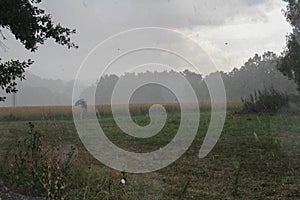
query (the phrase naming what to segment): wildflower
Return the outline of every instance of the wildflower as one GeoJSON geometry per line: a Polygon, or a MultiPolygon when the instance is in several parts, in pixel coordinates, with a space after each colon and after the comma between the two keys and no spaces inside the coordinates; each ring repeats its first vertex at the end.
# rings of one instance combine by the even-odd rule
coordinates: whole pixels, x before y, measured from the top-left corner
{"type": "Polygon", "coordinates": [[[124,178],[122,178],[120,182],[121,182],[122,185],[125,185],[126,182],[124,178]]]}

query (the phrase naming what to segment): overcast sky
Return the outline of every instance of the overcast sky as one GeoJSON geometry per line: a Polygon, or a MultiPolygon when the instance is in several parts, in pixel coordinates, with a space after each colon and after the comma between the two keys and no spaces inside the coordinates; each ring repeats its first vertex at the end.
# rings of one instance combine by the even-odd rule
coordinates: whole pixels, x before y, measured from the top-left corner
{"type": "MultiPolygon", "coordinates": [[[[208,56],[215,64],[219,70],[229,71],[235,67],[240,67],[245,61],[256,53],[261,54],[266,51],[273,51],[279,55],[285,44],[285,36],[291,29],[281,12],[285,5],[281,0],[105,0],[45,0],[41,5],[47,12],[51,13],[53,20],[69,27],[77,29],[77,34],[71,38],[79,45],[79,49],[67,49],[50,40],[44,45],[39,47],[38,51],[32,53],[24,49],[24,47],[14,40],[13,36],[4,31],[9,40],[5,42],[6,50],[1,49],[1,57],[5,60],[10,58],[25,59],[31,58],[35,61],[34,65],[28,70],[32,73],[46,78],[69,80],[74,79],[78,69],[84,59],[95,46],[110,36],[129,29],[140,27],[160,27],[172,29],[180,32],[190,39],[198,43],[200,50],[193,51],[195,47],[185,40],[163,34],[152,33],[148,35],[143,32],[143,37],[147,37],[152,41],[160,39],[160,44],[165,43],[182,54],[189,54],[188,60],[205,60],[204,55],[208,56]],[[194,55],[190,54],[192,50],[194,55]]],[[[133,65],[132,59],[138,60],[134,65],[151,62],[145,51],[137,53],[135,57],[124,57],[119,67],[109,70],[110,73],[123,73],[122,65],[133,65]]],[[[121,50],[132,47],[141,33],[137,32],[123,38],[121,50]]],[[[98,58],[88,61],[96,67],[105,68],[97,59],[102,59],[104,53],[110,54],[110,50],[106,51],[99,50],[93,54],[98,58]]],[[[94,82],[88,78],[93,72],[93,67],[89,67],[90,72],[85,72],[86,83],[94,82]]],[[[181,63],[168,63],[179,69],[183,69],[185,65],[181,63]]],[[[159,55],[153,55],[154,61],[158,62],[163,53],[159,55]]],[[[110,41],[112,46],[119,42],[110,41]]],[[[118,52],[112,56],[117,56],[118,52]]],[[[204,70],[204,74],[208,72],[204,70]]]]}

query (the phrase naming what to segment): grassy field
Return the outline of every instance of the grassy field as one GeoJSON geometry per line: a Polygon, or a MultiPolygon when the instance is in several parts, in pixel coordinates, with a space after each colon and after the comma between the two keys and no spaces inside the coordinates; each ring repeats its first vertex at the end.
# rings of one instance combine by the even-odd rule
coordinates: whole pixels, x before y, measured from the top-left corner
{"type": "MultiPolygon", "coordinates": [[[[11,180],[11,171],[9,165],[13,155],[17,154],[20,146],[18,142],[29,137],[28,121],[32,121],[35,126],[34,130],[44,135],[49,146],[53,149],[58,149],[64,156],[74,145],[75,151],[67,174],[60,174],[64,179],[64,191],[66,199],[300,199],[300,116],[278,113],[258,115],[246,114],[237,114],[232,111],[228,111],[224,128],[220,139],[210,154],[202,160],[197,157],[210,120],[210,115],[208,111],[202,112],[198,133],[191,147],[182,157],[172,164],[165,168],[155,172],[144,174],[125,174],[111,169],[103,165],[93,158],[86,150],[79,139],[73,122],[69,113],[71,108],[59,107],[60,111],[51,109],[51,113],[47,115],[40,113],[47,113],[47,108],[39,108],[27,110],[6,108],[6,115],[0,108],[0,132],[1,136],[0,145],[1,164],[0,178],[8,183],[16,191],[29,194],[30,188],[25,188],[26,184],[19,185],[11,180]],[[126,185],[119,184],[122,177],[126,177],[126,185]]],[[[180,122],[180,115],[175,108],[173,112],[169,112],[167,122],[165,126],[158,135],[147,139],[134,139],[122,133],[115,123],[112,117],[108,115],[99,119],[102,128],[111,141],[125,149],[138,152],[150,152],[167,144],[175,135],[180,122]]],[[[134,121],[141,125],[146,125],[150,119],[140,111],[135,111],[134,121]]],[[[18,173],[14,171],[14,175],[18,173]]]]}

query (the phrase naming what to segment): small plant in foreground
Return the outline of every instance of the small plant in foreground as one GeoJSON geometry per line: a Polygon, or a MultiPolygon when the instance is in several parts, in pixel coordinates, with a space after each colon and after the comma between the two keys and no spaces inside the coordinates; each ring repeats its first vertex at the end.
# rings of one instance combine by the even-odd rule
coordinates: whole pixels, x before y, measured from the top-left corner
{"type": "MultiPolygon", "coordinates": [[[[74,147],[66,156],[63,160],[62,158],[60,149],[47,143],[46,138],[39,131],[35,130],[34,125],[30,122],[28,123],[29,129],[29,135],[24,139],[17,142],[16,148],[11,150],[7,157],[8,171],[6,176],[6,180],[9,186],[10,187],[18,192],[26,195],[47,197],[47,199],[65,199],[65,193],[66,181],[72,159],[74,155],[74,147]]],[[[58,141],[54,144],[57,145],[58,141]]]]}
{"type": "Polygon", "coordinates": [[[238,186],[240,174],[241,167],[241,163],[239,161],[235,161],[233,164],[234,167],[236,172],[235,172],[234,187],[232,194],[234,198],[235,197],[238,195],[238,186]]]}

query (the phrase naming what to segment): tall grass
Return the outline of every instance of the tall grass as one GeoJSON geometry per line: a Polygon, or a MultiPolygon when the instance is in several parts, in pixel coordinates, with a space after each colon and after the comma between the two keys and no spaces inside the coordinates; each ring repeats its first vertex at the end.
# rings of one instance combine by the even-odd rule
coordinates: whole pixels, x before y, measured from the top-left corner
{"type": "MultiPolygon", "coordinates": [[[[4,157],[0,156],[0,179],[4,181],[5,185],[9,188],[10,193],[14,196],[20,194],[24,195],[24,199],[28,199],[25,196],[40,197],[43,199],[52,200],[77,199],[131,199],[138,199],[132,192],[130,185],[125,187],[120,182],[120,175],[112,173],[107,169],[103,169],[103,167],[98,165],[94,170],[91,160],[88,164],[82,160],[90,160],[89,156],[81,157],[85,155],[82,150],[79,152],[80,147],[73,145],[69,149],[64,141],[60,138],[60,134],[57,132],[58,128],[55,123],[50,124],[55,131],[56,137],[52,138],[47,135],[42,135],[42,131],[34,126],[32,122],[28,122],[29,127],[28,134],[22,138],[15,141],[11,141],[10,146],[15,146],[6,152],[4,157]]],[[[28,197],[29,200],[34,198],[28,197]]]]}
{"type": "Polygon", "coordinates": [[[254,93],[247,97],[249,98],[242,99],[242,101],[244,105],[244,107],[242,111],[244,113],[258,113],[275,112],[279,110],[279,109],[288,104],[288,97],[286,94],[276,90],[274,88],[270,88],[270,89],[259,90],[254,92],[254,93]]]}
{"type": "MultiPolygon", "coordinates": [[[[8,120],[6,121],[15,120],[35,120],[52,119],[65,120],[63,119],[69,120],[73,118],[72,111],[72,106],[35,106],[31,107],[0,107],[0,120],[8,120]]],[[[148,114],[150,107],[154,104],[130,104],[129,108],[131,115],[144,115],[148,114]]],[[[104,117],[108,116],[112,116],[111,105],[96,105],[95,110],[98,116],[104,117]]],[[[167,113],[175,113],[181,111],[180,105],[177,103],[166,103],[160,105],[163,105],[167,113]]],[[[211,107],[210,103],[206,102],[196,104],[184,104],[190,110],[194,110],[196,105],[200,107],[200,111],[210,111],[211,107]]],[[[227,105],[228,110],[238,110],[242,108],[242,102],[228,102],[227,105]]],[[[116,105],[118,112],[124,113],[127,108],[127,105],[116,105]]],[[[93,108],[93,106],[88,106],[88,111],[91,111],[93,108]]],[[[78,111],[80,112],[81,107],[77,107],[78,111]]],[[[221,105],[216,105],[216,107],[221,106],[221,105]]]]}
{"type": "Polygon", "coordinates": [[[26,119],[34,120],[38,120],[47,119],[55,117],[64,118],[71,118],[72,114],[72,107],[70,106],[43,106],[45,107],[39,106],[34,106],[30,107],[0,107],[0,119],[3,120],[28,120],[26,119]]]}

